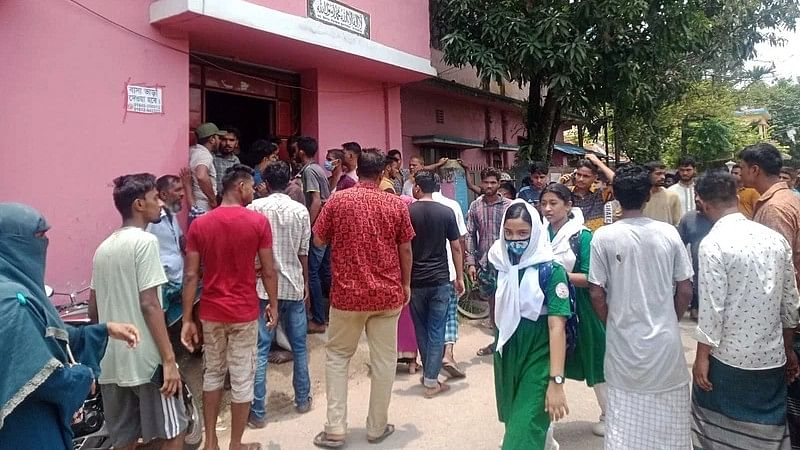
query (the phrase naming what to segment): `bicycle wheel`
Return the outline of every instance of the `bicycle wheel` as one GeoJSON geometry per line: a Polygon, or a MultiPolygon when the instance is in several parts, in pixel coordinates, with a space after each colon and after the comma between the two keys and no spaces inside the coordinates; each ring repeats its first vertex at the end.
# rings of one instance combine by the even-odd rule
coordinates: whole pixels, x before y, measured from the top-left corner
{"type": "Polygon", "coordinates": [[[465,293],[458,299],[457,308],[460,314],[466,318],[474,320],[483,319],[489,316],[489,303],[480,299],[478,289],[471,281],[469,276],[466,273],[464,277],[465,283],[465,293]]]}

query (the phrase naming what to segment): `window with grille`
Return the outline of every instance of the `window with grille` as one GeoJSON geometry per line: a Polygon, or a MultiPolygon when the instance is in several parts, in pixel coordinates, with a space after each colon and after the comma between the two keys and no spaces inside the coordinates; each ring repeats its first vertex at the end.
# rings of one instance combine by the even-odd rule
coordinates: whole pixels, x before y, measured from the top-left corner
{"type": "Polygon", "coordinates": [[[445,117],[444,110],[440,109],[436,109],[435,112],[435,119],[437,124],[443,124],[445,120],[445,117]]]}

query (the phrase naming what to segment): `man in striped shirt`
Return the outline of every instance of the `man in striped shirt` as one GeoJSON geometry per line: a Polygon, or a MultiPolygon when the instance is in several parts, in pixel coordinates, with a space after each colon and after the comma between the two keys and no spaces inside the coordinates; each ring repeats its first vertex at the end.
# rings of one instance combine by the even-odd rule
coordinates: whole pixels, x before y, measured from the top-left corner
{"type": "MultiPolygon", "coordinates": [[[[478,287],[481,298],[489,302],[491,322],[494,326],[494,290],[496,286],[496,272],[488,262],[487,255],[490,247],[500,236],[503,213],[512,201],[498,194],[500,175],[499,169],[488,167],[481,172],[481,187],[483,194],[473,201],[467,213],[466,263],[468,275],[474,285],[478,287]]],[[[494,351],[494,343],[478,350],[478,356],[491,355],[494,351]]]]}

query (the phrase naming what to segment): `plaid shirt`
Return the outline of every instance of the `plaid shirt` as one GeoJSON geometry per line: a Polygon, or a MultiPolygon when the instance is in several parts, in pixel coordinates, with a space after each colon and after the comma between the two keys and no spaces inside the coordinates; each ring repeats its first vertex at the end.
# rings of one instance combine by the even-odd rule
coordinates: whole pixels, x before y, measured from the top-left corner
{"type": "Polygon", "coordinates": [[[488,203],[485,196],[481,196],[471,203],[467,215],[466,264],[475,266],[485,269],[488,264],[487,254],[491,246],[500,236],[503,215],[512,201],[498,194],[494,202],[488,203]]]}
{"type": "MultiPolygon", "coordinates": [[[[293,200],[287,195],[283,193],[273,193],[266,197],[254,200],[247,208],[266,216],[271,224],[273,233],[273,252],[274,264],[278,277],[278,299],[301,301],[304,297],[305,281],[299,256],[308,256],[311,233],[309,213],[303,205],[293,200]]],[[[257,290],[260,298],[267,298],[267,294],[260,279],[257,282],[257,290]]]]}
{"type": "Polygon", "coordinates": [[[214,155],[213,162],[216,172],[217,193],[222,195],[223,189],[222,184],[222,180],[227,170],[237,164],[241,164],[239,158],[234,154],[223,154],[219,153],[214,155]]]}

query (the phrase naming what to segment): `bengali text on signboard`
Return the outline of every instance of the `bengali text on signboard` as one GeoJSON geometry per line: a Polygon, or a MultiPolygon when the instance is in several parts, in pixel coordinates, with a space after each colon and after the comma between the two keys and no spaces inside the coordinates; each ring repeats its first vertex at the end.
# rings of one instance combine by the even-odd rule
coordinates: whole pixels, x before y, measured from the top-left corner
{"type": "Polygon", "coordinates": [[[163,114],[163,88],[158,86],[146,86],[127,84],[127,112],[147,114],[163,114]]]}

